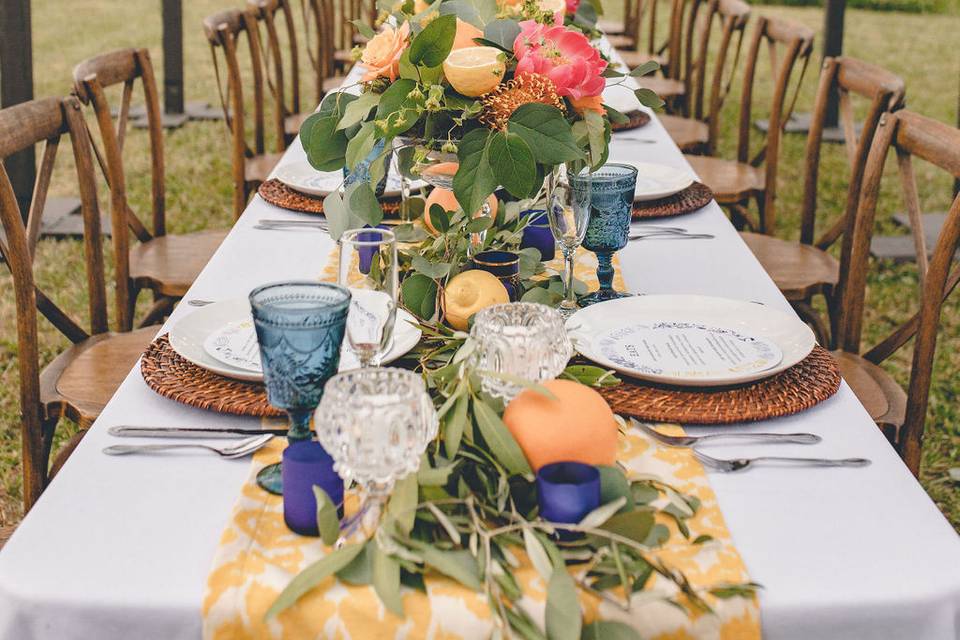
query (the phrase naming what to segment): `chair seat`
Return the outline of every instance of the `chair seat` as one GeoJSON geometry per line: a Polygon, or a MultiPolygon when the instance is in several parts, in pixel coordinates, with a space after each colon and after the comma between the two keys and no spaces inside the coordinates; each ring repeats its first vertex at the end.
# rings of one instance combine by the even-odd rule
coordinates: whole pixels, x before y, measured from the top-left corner
{"type": "Polygon", "coordinates": [[[636,45],[636,39],[624,33],[607,33],[606,37],[611,46],[617,49],[632,51],[636,45]]]}
{"type": "Polygon", "coordinates": [[[298,135],[303,122],[311,115],[315,112],[303,112],[286,116],[284,120],[284,125],[285,133],[291,136],[298,135]]]}
{"type": "Polygon", "coordinates": [[[325,78],[322,83],[322,89],[325,94],[338,89],[341,87],[346,77],[340,76],[325,78]]]}
{"type": "Polygon", "coordinates": [[[261,154],[245,160],[244,173],[245,181],[249,183],[254,182],[259,183],[265,181],[283,155],[277,152],[276,154],[261,154]]]}
{"type": "Polygon", "coordinates": [[[597,29],[601,31],[609,37],[612,34],[621,35],[624,33],[625,27],[623,20],[598,20],[596,24],[597,29]]]}
{"type": "Polygon", "coordinates": [[[836,359],[842,376],[866,409],[870,416],[878,425],[891,443],[897,444],[899,431],[905,421],[907,404],[907,395],[897,382],[882,368],[857,355],[841,351],[834,351],[833,354],[836,359]]]}
{"type": "Polygon", "coordinates": [[[657,77],[642,77],[636,79],[638,85],[642,88],[647,88],[653,90],[661,98],[665,100],[682,96],[685,94],[685,86],[683,82],[674,79],[657,77]]]}
{"type": "Polygon", "coordinates": [[[741,237],[787,299],[791,301],[805,301],[815,294],[830,294],[839,281],[839,262],[831,255],[813,246],[797,242],[788,241],[767,235],[741,231],[741,237]]]}
{"type": "Polygon", "coordinates": [[[131,277],[139,287],[152,289],[163,296],[180,297],[184,295],[199,273],[222,242],[227,232],[223,230],[207,230],[184,235],[165,235],[133,246],[130,251],[131,277]]]}
{"type": "Polygon", "coordinates": [[[632,70],[648,61],[654,60],[663,67],[667,64],[666,57],[661,55],[638,51],[627,50],[617,52],[624,64],[632,70]]]}
{"type": "Polygon", "coordinates": [[[702,182],[713,191],[717,201],[721,204],[734,204],[742,202],[755,194],[763,191],[765,182],[763,170],[744,163],[706,156],[686,155],[685,157],[702,182]]]}
{"type": "Polygon", "coordinates": [[[349,49],[339,49],[334,52],[334,60],[336,63],[349,65],[355,62],[353,51],[349,49]]]}
{"type": "Polygon", "coordinates": [[[659,120],[673,140],[683,152],[694,151],[704,148],[709,143],[709,128],[707,124],[696,119],[664,114],[658,116],[659,120]]]}
{"type": "Polygon", "coordinates": [[[109,333],[96,335],[72,346],[55,358],[41,373],[41,400],[49,418],[64,416],[78,422],[81,428],[88,428],[93,422],[129,373],[160,328],[153,326],[124,333],[109,333]]]}

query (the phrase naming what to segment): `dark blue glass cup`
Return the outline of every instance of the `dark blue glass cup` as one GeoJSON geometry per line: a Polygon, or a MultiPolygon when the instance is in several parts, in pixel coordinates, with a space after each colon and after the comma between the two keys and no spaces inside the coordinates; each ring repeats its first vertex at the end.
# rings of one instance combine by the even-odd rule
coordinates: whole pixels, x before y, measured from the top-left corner
{"type": "MultiPolygon", "coordinates": [[[[598,260],[597,275],[600,289],[580,298],[578,302],[583,306],[631,295],[613,290],[614,268],[612,264],[613,255],[628,243],[638,170],[634,166],[622,164],[607,164],[590,175],[591,215],[582,246],[596,254],[598,260]]],[[[578,180],[579,176],[571,177],[571,184],[578,180]]]]}
{"type": "Polygon", "coordinates": [[[392,149],[385,153],[385,140],[379,140],[374,145],[367,157],[359,161],[352,171],[345,166],[343,169],[344,183],[344,189],[357,182],[371,182],[371,166],[379,157],[384,156],[384,166],[385,168],[383,176],[374,189],[377,198],[382,198],[386,188],[388,175],[393,153],[392,149]]]}
{"type": "MultiPolygon", "coordinates": [[[[309,441],[301,441],[290,444],[284,451],[282,464],[284,519],[289,529],[301,535],[318,536],[317,504],[313,486],[319,486],[327,493],[334,505],[342,505],[344,488],[343,481],[334,469],[334,461],[319,442],[309,441]]],[[[342,506],[338,513],[342,516],[342,506]]]]}
{"type": "MultiPolygon", "coordinates": [[[[601,492],[600,475],[598,469],[592,465],[576,462],[557,462],[542,466],[536,474],[537,492],[540,516],[546,521],[558,523],[578,523],[589,513],[600,506],[601,492]]],[[[561,539],[570,539],[574,535],[568,533],[560,535],[561,539]]]]}
{"type": "Polygon", "coordinates": [[[521,249],[530,247],[538,249],[544,262],[555,259],[556,247],[556,241],[550,228],[547,214],[545,210],[531,210],[525,213],[528,218],[528,224],[523,230],[520,246],[521,249]]]}
{"type": "MultiPolygon", "coordinates": [[[[337,373],[351,297],[349,290],[334,284],[303,281],[268,284],[253,290],[249,298],[260,350],[265,385],[270,404],[286,411],[290,420],[288,439],[292,443],[310,439],[310,418],[319,403],[327,380],[337,373]]],[[[282,478],[278,464],[268,466],[258,474],[258,484],[271,493],[282,494],[282,478]]]]}
{"type": "Polygon", "coordinates": [[[508,293],[511,302],[517,301],[520,288],[519,263],[519,256],[513,252],[498,250],[489,250],[477,254],[471,259],[475,269],[486,271],[497,277],[504,286],[508,293]]]}

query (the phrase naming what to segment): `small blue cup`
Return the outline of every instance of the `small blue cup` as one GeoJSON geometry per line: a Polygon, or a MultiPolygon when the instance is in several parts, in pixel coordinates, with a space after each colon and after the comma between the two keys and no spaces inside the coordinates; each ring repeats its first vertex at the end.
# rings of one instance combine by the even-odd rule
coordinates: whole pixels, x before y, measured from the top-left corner
{"type": "Polygon", "coordinates": [[[545,210],[538,209],[525,212],[530,219],[523,231],[520,245],[520,249],[531,247],[538,249],[543,261],[549,261],[554,259],[556,251],[556,241],[549,226],[549,221],[545,210]]]}
{"type": "Polygon", "coordinates": [[[491,250],[477,253],[472,259],[473,267],[478,270],[487,271],[498,278],[507,291],[511,302],[517,301],[520,288],[519,263],[520,259],[516,253],[499,250],[491,250]]]}
{"type": "MultiPolygon", "coordinates": [[[[293,531],[301,535],[314,536],[319,535],[317,519],[317,501],[312,487],[319,486],[324,490],[335,505],[341,505],[343,501],[344,487],[342,480],[333,467],[334,461],[319,443],[314,441],[302,441],[290,444],[283,452],[282,468],[284,517],[286,525],[293,531]]],[[[342,516],[342,505],[339,510],[342,516]]]]}
{"type": "MultiPolygon", "coordinates": [[[[601,492],[600,474],[596,467],[578,462],[556,462],[541,467],[536,476],[536,481],[540,516],[547,521],[558,523],[578,523],[589,513],[600,506],[601,492]]],[[[577,536],[571,533],[560,533],[560,539],[570,539],[577,536]]]]}

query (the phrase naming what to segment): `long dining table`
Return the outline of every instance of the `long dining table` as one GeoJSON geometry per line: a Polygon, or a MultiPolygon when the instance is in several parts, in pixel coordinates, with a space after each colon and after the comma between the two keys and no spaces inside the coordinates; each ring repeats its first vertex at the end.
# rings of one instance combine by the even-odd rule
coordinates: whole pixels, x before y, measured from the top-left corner
{"type": "MultiPolygon", "coordinates": [[[[148,389],[136,365],[90,430],[0,554],[0,639],[172,640],[201,637],[201,607],[207,577],[218,541],[249,471],[250,460],[225,460],[208,455],[106,456],[101,449],[121,441],[106,432],[114,425],[256,428],[259,420],[201,411],[161,397],[148,389]]],[[[734,541],[759,592],[763,636],[773,639],[952,639],[960,637],[960,538],[887,442],[845,382],[835,396],[800,414],[756,423],[714,427],[686,427],[694,435],[725,429],[817,433],[823,440],[815,446],[777,445],[777,454],[870,458],[873,464],[863,469],[758,467],[742,473],[708,473],[734,541]]],[[[700,294],[752,301],[790,312],[791,308],[742,240],[716,202],[672,222],[714,239],[632,242],[618,254],[623,277],[630,292],[650,294],[700,294]]],[[[304,219],[304,215],[274,207],[256,195],[188,292],[184,300],[245,298],[252,288],[267,282],[318,278],[336,244],[325,232],[300,230],[291,232],[254,229],[260,218],[304,219]]],[[[683,156],[654,115],[648,126],[614,135],[609,159],[654,162],[690,170],[683,156]]],[[[624,87],[611,80],[604,101],[630,107],[634,80],[627,78],[624,87]]],[[[734,457],[767,454],[770,446],[740,444],[723,447],[718,456],[734,457]]],[[[195,309],[184,302],[176,307],[160,334],[195,309]]],[[[285,153],[280,164],[306,160],[298,140],[285,153]]]]}

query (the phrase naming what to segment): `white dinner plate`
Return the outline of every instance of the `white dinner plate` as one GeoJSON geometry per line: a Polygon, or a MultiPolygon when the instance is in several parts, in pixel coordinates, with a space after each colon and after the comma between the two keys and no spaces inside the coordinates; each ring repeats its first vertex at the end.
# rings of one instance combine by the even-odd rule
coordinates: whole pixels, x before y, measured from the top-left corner
{"type": "MultiPolygon", "coordinates": [[[[211,356],[204,347],[204,343],[210,334],[232,323],[239,323],[250,318],[249,302],[245,299],[234,299],[215,303],[199,308],[176,323],[169,333],[170,344],[179,355],[196,365],[223,376],[242,380],[259,382],[263,380],[262,373],[232,366],[211,356]]],[[[383,359],[383,363],[391,362],[410,351],[420,341],[421,333],[413,316],[403,309],[398,309],[393,338],[393,345],[383,359]]],[[[355,355],[345,346],[341,349],[340,371],[357,368],[359,363],[355,355]]]]}
{"type": "Polygon", "coordinates": [[[811,352],[816,343],[812,330],[796,316],[756,303],[716,297],[693,295],[645,295],[623,298],[596,304],[577,311],[566,323],[577,350],[588,359],[632,377],[670,385],[703,387],[741,384],[773,376],[800,362],[811,352]],[[642,349],[638,349],[625,359],[610,350],[609,336],[641,326],[650,327],[658,323],[687,323],[723,332],[747,342],[772,343],[780,353],[768,353],[769,361],[759,367],[744,367],[740,370],[715,371],[693,375],[679,375],[674,371],[664,371],[655,366],[643,366],[648,360],[642,349]]]}
{"type": "Polygon", "coordinates": [[[696,180],[690,172],[664,165],[624,160],[614,160],[610,161],[631,165],[637,168],[638,172],[634,200],[637,202],[660,199],[673,195],[689,187],[696,180]]]}
{"type": "MultiPolygon", "coordinates": [[[[277,168],[275,178],[286,185],[295,190],[312,196],[323,197],[340,188],[343,181],[342,171],[318,171],[305,161],[288,163],[277,168]]],[[[401,196],[400,185],[400,178],[394,171],[390,171],[385,190],[383,195],[387,197],[397,197],[401,196]]],[[[411,181],[411,192],[418,191],[425,183],[421,180],[411,181]]]]}

